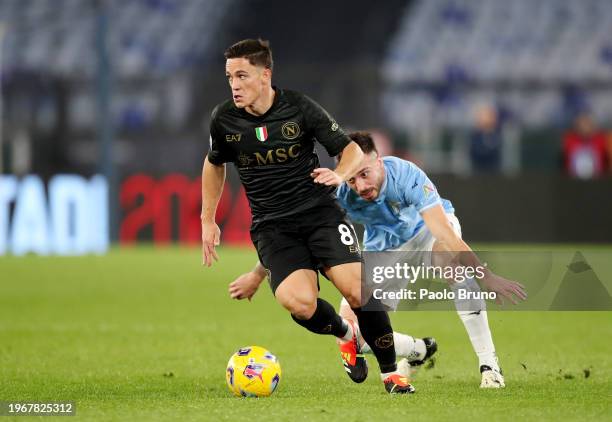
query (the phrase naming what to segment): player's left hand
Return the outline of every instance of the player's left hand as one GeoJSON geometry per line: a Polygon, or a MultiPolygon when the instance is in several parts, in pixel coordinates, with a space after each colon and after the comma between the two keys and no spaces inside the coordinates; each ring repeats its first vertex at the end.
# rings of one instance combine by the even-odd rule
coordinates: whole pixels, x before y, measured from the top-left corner
{"type": "Polygon", "coordinates": [[[524,301],[527,297],[524,286],[518,282],[506,279],[493,273],[482,279],[483,286],[489,291],[497,293],[496,303],[500,304],[504,304],[504,298],[516,305],[518,302],[517,298],[524,301]]]}
{"type": "Polygon", "coordinates": [[[318,168],[314,169],[310,176],[314,178],[314,182],[322,184],[329,186],[339,186],[343,183],[343,179],[334,171],[328,168],[318,168]]]}

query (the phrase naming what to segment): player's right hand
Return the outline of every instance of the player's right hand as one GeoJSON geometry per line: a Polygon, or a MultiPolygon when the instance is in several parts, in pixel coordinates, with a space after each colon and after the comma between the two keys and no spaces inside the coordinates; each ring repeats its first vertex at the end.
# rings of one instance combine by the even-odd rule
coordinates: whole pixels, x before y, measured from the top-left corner
{"type": "Polygon", "coordinates": [[[489,291],[497,293],[496,303],[503,305],[505,298],[515,305],[518,304],[518,300],[526,300],[527,294],[523,285],[516,281],[510,280],[492,273],[489,276],[482,279],[483,286],[489,291]]]}
{"type": "Polygon", "coordinates": [[[202,231],[202,265],[211,266],[213,262],[213,259],[218,262],[218,256],[215,249],[215,245],[219,245],[220,241],[220,228],[216,223],[212,222],[203,222],[201,227],[202,231]]]}
{"type": "Polygon", "coordinates": [[[314,180],[315,183],[323,184],[328,186],[332,186],[339,187],[343,182],[343,180],[335,171],[328,168],[315,168],[311,174],[311,176],[314,180]]]}
{"type": "Polygon", "coordinates": [[[229,285],[229,293],[231,298],[239,300],[246,299],[250,301],[256,292],[262,280],[255,272],[250,272],[241,275],[234,281],[229,285]]]}

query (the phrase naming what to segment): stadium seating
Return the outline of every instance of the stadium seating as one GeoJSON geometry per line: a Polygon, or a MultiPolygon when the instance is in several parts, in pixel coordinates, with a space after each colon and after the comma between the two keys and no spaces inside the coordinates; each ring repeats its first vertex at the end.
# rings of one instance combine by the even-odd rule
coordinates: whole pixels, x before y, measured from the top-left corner
{"type": "MultiPolygon", "coordinates": [[[[108,22],[108,49],[112,66],[112,75],[116,85],[112,106],[116,127],[121,131],[141,131],[161,121],[172,127],[182,127],[189,112],[189,88],[186,83],[185,71],[193,70],[211,58],[211,44],[225,14],[235,1],[191,0],[107,0],[108,22]]],[[[33,73],[65,81],[69,85],[70,99],[68,109],[70,127],[76,131],[90,130],[96,126],[95,76],[97,63],[96,38],[98,11],[95,1],[67,0],[40,1],[30,0],[2,0],[0,4],[0,24],[4,29],[2,44],[2,71],[6,74],[33,73]]]]}
{"type": "Polygon", "coordinates": [[[526,127],[562,123],[569,108],[590,107],[599,121],[612,122],[612,103],[609,99],[612,91],[612,9],[608,0],[544,0],[535,2],[528,0],[485,0],[476,2],[451,0],[418,0],[406,7],[399,29],[390,43],[381,73],[387,87],[384,101],[391,121],[397,128],[412,129],[435,123],[453,127],[468,127],[471,123],[473,106],[482,102],[493,102],[505,105],[526,127]],[[579,90],[566,88],[578,86],[579,90]]]}
{"type": "MultiPolygon", "coordinates": [[[[117,74],[121,77],[155,75],[162,74],[189,66],[202,58],[218,26],[220,19],[231,5],[232,1],[217,2],[213,0],[112,0],[107,2],[109,11],[111,52],[117,74]]],[[[96,10],[94,1],[68,0],[40,1],[31,0],[3,0],[0,4],[0,21],[6,30],[3,46],[3,70],[44,69],[49,72],[70,76],[79,75],[92,75],[95,70],[96,55],[93,54],[96,26],[96,10]]]]}

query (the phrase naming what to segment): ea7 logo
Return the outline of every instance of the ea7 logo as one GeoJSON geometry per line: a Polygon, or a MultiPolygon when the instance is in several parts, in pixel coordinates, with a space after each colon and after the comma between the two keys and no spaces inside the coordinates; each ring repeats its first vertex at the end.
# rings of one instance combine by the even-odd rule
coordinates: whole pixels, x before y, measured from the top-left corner
{"type": "Polygon", "coordinates": [[[240,142],[241,138],[241,134],[226,134],[225,136],[226,142],[240,142]]]}

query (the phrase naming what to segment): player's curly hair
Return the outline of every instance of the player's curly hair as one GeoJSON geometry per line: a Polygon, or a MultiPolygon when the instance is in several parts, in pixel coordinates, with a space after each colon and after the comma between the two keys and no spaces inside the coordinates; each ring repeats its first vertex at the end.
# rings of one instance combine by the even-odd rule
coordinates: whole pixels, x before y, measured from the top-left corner
{"type": "Polygon", "coordinates": [[[273,59],[269,41],[260,39],[246,39],[238,42],[227,48],[224,54],[226,59],[239,58],[244,58],[248,59],[249,63],[255,66],[262,66],[272,70],[273,66],[273,59]]]}

